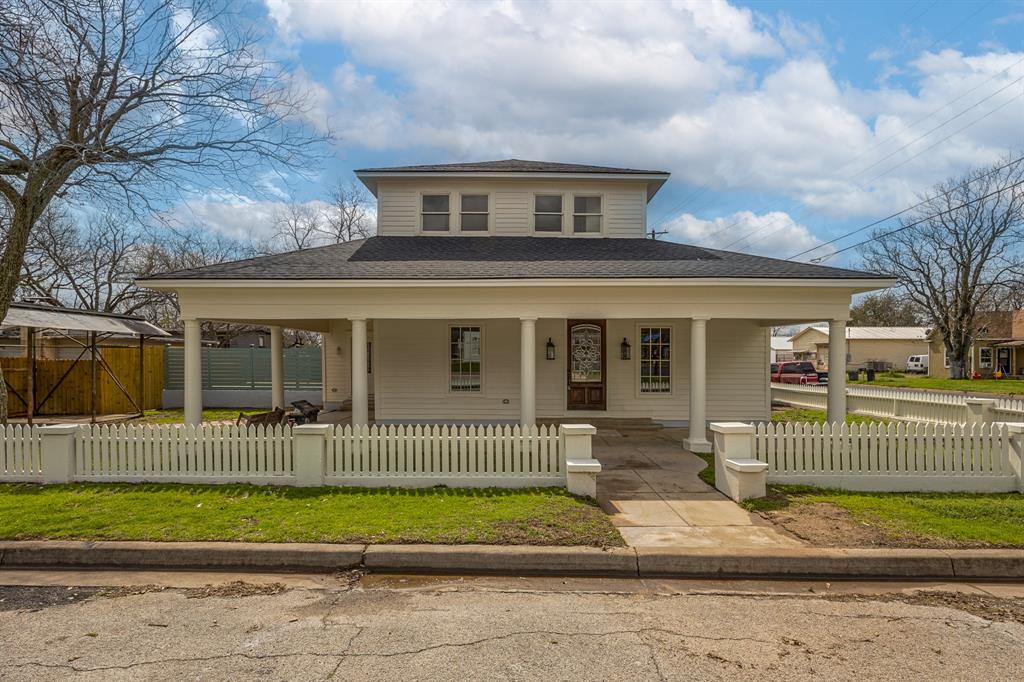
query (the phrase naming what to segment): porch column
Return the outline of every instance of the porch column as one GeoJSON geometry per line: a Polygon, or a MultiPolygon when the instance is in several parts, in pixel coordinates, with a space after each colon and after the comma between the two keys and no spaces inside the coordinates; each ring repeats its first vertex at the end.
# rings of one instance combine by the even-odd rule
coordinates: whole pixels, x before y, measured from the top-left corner
{"type": "Polygon", "coordinates": [[[712,447],[706,436],[706,331],[708,318],[702,317],[691,319],[690,358],[689,426],[689,437],[684,440],[684,447],[691,451],[704,453],[712,451],[712,447]]]}
{"type": "Polygon", "coordinates": [[[827,421],[831,423],[840,422],[845,422],[846,412],[846,361],[847,355],[846,344],[846,320],[830,320],[829,325],[829,354],[827,404],[827,421]]]}
{"type": "Polygon", "coordinates": [[[284,383],[284,366],[283,329],[279,326],[270,326],[271,374],[271,408],[285,408],[284,383]]]}
{"type": "Polygon", "coordinates": [[[352,329],[351,338],[352,342],[351,355],[352,363],[351,376],[352,425],[366,425],[369,419],[368,412],[367,361],[366,355],[367,347],[367,324],[365,318],[351,318],[352,329]]]}
{"type": "Polygon", "coordinates": [[[186,425],[199,425],[202,421],[202,373],[201,334],[200,321],[195,319],[184,319],[184,326],[184,420],[186,425]]]}
{"type": "Polygon", "coordinates": [[[520,422],[522,426],[533,426],[536,421],[536,348],[535,318],[521,318],[521,360],[520,395],[521,415],[520,422]]]}

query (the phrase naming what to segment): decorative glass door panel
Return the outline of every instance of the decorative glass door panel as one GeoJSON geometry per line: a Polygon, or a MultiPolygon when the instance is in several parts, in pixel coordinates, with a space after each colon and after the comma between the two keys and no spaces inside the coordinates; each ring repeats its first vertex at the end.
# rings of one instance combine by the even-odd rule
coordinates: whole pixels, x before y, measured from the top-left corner
{"type": "Polygon", "coordinates": [[[568,394],[567,405],[569,409],[588,409],[601,410],[605,409],[605,377],[606,359],[605,328],[604,321],[569,321],[568,326],[569,347],[568,352],[568,394]]]}

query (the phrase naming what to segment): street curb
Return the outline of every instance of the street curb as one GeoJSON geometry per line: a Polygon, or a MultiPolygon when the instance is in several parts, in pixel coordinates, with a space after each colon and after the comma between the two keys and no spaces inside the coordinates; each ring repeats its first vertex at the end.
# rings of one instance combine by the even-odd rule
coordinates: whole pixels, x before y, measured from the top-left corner
{"type": "Polygon", "coordinates": [[[603,549],[590,547],[524,546],[498,546],[476,545],[453,546],[439,545],[368,545],[364,557],[364,567],[371,571],[388,572],[473,573],[489,573],[548,575],[585,575],[623,577],[638,577],[636,553],[632,548],[619,548],[603,549]]]}
{"type": "Polygon", "coordinates": [[[975,550],[810,548],[746,550],[686,549],[649,547],[604,549],[587,547],[468,545],[344,545],[301,543],[285,543],[66,541],[0,541],[0,568],[125,568],[326,572],[359,568],[385,573],[497,574],[514,575],[577,575],[644,578],[784,578],[955,579],[1024,580],[1024,550],[979,549],[975,550]]]}

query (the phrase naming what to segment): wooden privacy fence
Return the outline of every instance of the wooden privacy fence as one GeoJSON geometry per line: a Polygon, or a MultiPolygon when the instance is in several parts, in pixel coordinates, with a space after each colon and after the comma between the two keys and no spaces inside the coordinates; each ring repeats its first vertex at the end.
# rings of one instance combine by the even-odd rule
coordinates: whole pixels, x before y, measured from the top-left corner
{"type": "MultiPolygon", "coordinates": [[[[67,415],[85,415],[91,413],[93,365],[87,354],[81,360],[36,358],[35,383],[36,415],[50,416],[67,415]]],[[[139,347],[104,347],[99,351],[104,361],[132,397],[138,400],[139,360],[139,347]]],[[[8,408],[11,416],[25,415],[28,384],[29,359],[21,357],[5,357],[0,359],[5,379],[12,390],[8,391],[8,408]]],[[[156,409],[161,406],[164,372],[163,366],[164,350],[163,346],[146,346],[144,362],[144,409],[156,409]]],[[[101,367],[96,367],[97,401],[96,414],[125,414],[135,412],[135,408],[113,380],[101,367]]]]}
{"type": "Polygon", "coordinates": [[[41,427],[13,426],[0,430],[0,480],[50,482],[93,481],[280,484],[291,485],[430,486],[434,485],[522,487],[571,485],[588,477],[591,483],[600,467],[591,457],[591,425],[541,426],[399,426],[339,427],[315,424],[298,426],[244,427],[232,425],[60,425],[41,427]]]}
{"type": "MultiPolygon", "coordinates": [[[[852,386],[847,388],[847,413],[884,418],[946,424],[963,424],[975,420],[996,422],[1024,422],[1024,400],[1005,398],[973,398],[963,395],[925,391],[911,391],[898,389],[852,386]]],[[[823,410],[827,409],[827,388],[822,386],[771,383],[772,401],[798,407],[823,410]]]]}
{"type": "Polygon", "coordinates": [[[883,424],[762,423],[752,427],[751,456],[768,464],[767,479],[769,483],[798,484],[866,491],[951,491],[1006,492],[1020,489],[1020,461],[1024,427],[1018,424],[968,424],[900,423],[883,424]]]}

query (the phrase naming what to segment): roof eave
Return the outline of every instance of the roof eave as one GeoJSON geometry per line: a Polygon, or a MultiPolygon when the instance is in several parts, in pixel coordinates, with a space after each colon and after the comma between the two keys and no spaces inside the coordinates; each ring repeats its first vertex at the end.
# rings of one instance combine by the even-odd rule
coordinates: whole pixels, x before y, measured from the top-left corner
{"type": "Polygon", "coordinates": [[[355,171],[356,177],[364,184],[374,197],[378,196],[377,180],[382,179],[458,178],[493,178],[506,179],[527,178],[546,179],[643,181],[647,182],[647,201],[650,201],[670,177],[669,173],[633,173],[585,172],[492,171],[355,171]]]}
{"type": "Polygon", "coordinates": [[[709,277],[647,278],[591,278],[567,277],[563,278],[525,278],[377,279],[268,279],[224,278],[137,279],[135,285],[157,290],[171,290],[189,288],[269,287],[280,288],[318,287],[325,288],[350,288],[475,287],[569,287],[592,286],[598,287],[617,286],[719,286],[794,287],[846,288],[858,293],[894,286],[895,280],[883,278],[764,278],[709,277]]]}

